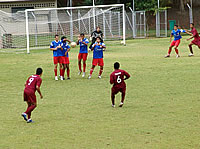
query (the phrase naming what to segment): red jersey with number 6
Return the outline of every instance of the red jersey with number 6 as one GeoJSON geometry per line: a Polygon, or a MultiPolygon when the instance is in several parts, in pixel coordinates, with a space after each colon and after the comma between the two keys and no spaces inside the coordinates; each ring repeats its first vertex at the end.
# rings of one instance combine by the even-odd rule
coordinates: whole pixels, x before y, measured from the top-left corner
{"type": "Polygon", "coordinates": [[[42,82],[42,80],[39,75],[33,75],[31,76],[30,76],[26,82],[26,85],[24,90],[34,93],[35,93],[36,89],[36,86],[40,87],[42,82]]]}
{"type": "Polygon", "coordinates": [[[127,80],[130,76],[126,71],[119,69],[117,70],[115,70],[110,76],[110,83],[113,84],[113,87],[118,88],[125,88],[126,86],[125,82],[124,81],[126,75],[127,80]]]}

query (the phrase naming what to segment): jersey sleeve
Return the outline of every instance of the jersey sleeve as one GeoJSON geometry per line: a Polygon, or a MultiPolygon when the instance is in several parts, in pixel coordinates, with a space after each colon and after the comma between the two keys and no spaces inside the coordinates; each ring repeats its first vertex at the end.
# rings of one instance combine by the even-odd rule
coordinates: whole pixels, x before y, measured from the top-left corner
{"type": "Polygon", "coordinates": [[[102,43],[102,46],[106,47],[105,43],[102,43]]]}
{"type": "Polygon", "coordinates": [[[70,49],[70,47],[71,46],[67,45],[67,49],[70,49]]]}
{"type": "Polygon", "coordinates": [[[50,48],[54,48],[54,45],[52,41],[50,44],[50,48]]]}
{"type": "Polygon", "coordinates": [[[179,30],[183,33],[185,33],[187,32],[183,29],[179,30]]]}
{"type": "Polygon", "coordinates": [[[114,82],[114,78],[112,73],[110,76],[110,84],[113,84],[114,82]]]}
{"type": "Polygon", "coordinates": [[[128,72],[124,71],[124,76],[125,74],[127,80],[128,79],[130,78],[130,74],[128,72]]]}
{"type": "Polygon", "coordinates": [[[86,38],[85,43],[88,44],[89,42],[88,38],[87,40],[86,38]]]}
{"type": "Polygon", "coordinates": [[[40,77],[37,81],[36,86],[40,87],[42,83],[42,79],[40,77]]]}
{"type": "Polygon", "coordinates": [[[174,34],[172,30],[171,34],[173,37],[174,34]]]}

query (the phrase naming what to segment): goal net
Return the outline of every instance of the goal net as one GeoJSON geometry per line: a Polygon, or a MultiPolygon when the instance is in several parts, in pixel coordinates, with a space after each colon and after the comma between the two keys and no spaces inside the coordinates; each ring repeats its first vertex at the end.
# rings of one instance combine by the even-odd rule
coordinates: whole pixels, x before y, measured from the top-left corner
{"type": "Polygon", "coordinates": [[[89,38],[91,34],[99,25],[104,35],[104,40],[118,40],[118,41],[122,40],[125,45],[125,23],[124,4],[117,4],[113,5],[106,5],[90,6],[76,7],[56,8],[34,9],[28,9],[25,11],[26,21],[26,25],[27,53],[32,48],[42,47],[49,46],[50,42],[54,39],[54,35],[57,34],[61,36],[65,35],[69,40],[76,41],[80,33],[85,33],[86,37],[89,38]]]}

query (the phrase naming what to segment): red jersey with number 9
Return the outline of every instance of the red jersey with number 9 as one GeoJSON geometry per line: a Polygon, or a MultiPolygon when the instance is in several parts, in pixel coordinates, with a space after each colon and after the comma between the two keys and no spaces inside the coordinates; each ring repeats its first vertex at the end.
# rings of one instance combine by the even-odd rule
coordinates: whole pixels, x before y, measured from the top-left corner
{"type": "Polygon", "coordinates": [[[26,90],[30,92],[34,92],[34,94],[36,90],[36,86],[40,87],[42,82],[42,80],[39,75],[33,75],[31,76],[30,76],[26,82],[26,85],[24,90],[26,90]]]}
{"type": "Polygon", "coordinates": [[[126,71],[119,69],[117,70],[115,70],[110,76],[110,83],[113,84],[114,84],[113,87],[118,88],[122,88],[126,87],[126,85],[124,81],[124,77],[126,76],[127,80],[130,76],[126,71]]]}

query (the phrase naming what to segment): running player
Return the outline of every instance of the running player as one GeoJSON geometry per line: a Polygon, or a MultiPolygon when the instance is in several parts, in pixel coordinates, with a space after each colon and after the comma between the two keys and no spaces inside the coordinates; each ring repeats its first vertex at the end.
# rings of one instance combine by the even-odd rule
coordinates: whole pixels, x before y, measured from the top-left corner
{"type": "Polygon", "coordinates": [[[169,48],[168,53],[165,57],[166,58],[170,57],[170,56],[173,46],[177,55],[176,58],[179,58],[180,57],[179,53],[178,48],[179,45],[181,40],[180,39],[182,38],[181,33],[186,33],[191,34],[182,29],[178,29],[178,25],[175,25],[174,27],[174,31],[173,29],[171,33],[170,40],[171,44],[169,48]],[[174,35],[174,39],[171,43],[171,40],[174,35]]]}
{"type": "Polygon", "coordinates": [[[100,69],[98,78],[101,79],[101,77],[103,70],[104,63],[103,58],[103,52],[106,47],[106,45],[105,44],[101,42],[101,38],[99,37],[97,37],[96,42],[92,45],[92,49],[90,50],[93,50],[93,58],[92,67],[90,71],[90,75],[89,75],[88,79],[91,79],[92,74],[94,70],[94,69],[97,65],[100,66],[100,69]]]}
{"type": "Polygon", "coordinates": [[[55,80],[57,81],[58,79],[57,72],[57,68],[58,62],[60,67],[60,72],[61,80],[63,80],[63,75],[62,77],[63,72],[61,71],[63,71],[62,64],[62,52],[61,41],[59,41],[59,35],[55,35],[55,40],[53,41],[52,42],[50,46],[50,50],[51,50],[53,51],[54,63],[55,80]]]}
{"type": "Polygon", "coordinates": [[[188,31],[192,33],[192,38],[191,36],[188,40],[187,38],[188,41],[192,39],[193,37],[194,39],[194,41],[193,39],[189,45],[188,45],[190,50],[190,54],[188,55],[189,57],[194,56],[192,46],[193,45],[199,46],[198,47],[200,50],[200,37],[196,29],[195,27],[194,29],[194,25],[192,22],[190,25],[191,31],[188,31]]]}
{"type": "Polygon", "coordinates": [[[113,73],[110,76],[110,84],[114,84],[113,85],[111,92],[111,95],[112,107],[115,107],[115,95],[119,92],[123,93],[122,94],[122,96],[121,103],[119,105],[119,107],[122,107],[123,106],[126,92],[126,85],[124,81],[125,80],[130,78],[130,76],[126,71],[119,69],[120,67],[120,65],[117,61],[114,65],[114,69],[115,69],[113,73]]]}
{"type": "Polygon", "coordinates": [[[70,64],[69,60],[69,56],[68,52],[70,51],[70,47],[67,42],[68,41],[69,43],[72,41],[68,40],[67,41],[67,39],[64,35],[61,39],[62,44],[61,45],[63,50],[62,53],[63,51],[62,57],[63,55],[63,74],[62,75],[64,80],[64,77],[65,69],[67,69],[67,80],[71,79],[70,78],[70,73],[69,64],[70,64]]]}
{"type": "Polygon", "coordinates": [[[78,39],[77,44],[78,45],[80,45],[80,49],[78,57],[78,62],[79,70],[78,75],[80,75],[82,71],[81,66],[81,61],[83,58],[83,73],[82,77],[86,77],[85,76],[86,62],[88,54],[88,44],[89,42],[87,38],[86,39],[84,33],[81,33],[78,39]]]}
{"type": "Polygon", "coordinates": [[[42,68],[37,68],[36,73],[36,75],[33,75],[29,77],[25,84],[24,95],[24,101],[26,101],[28,106],[26,111],[23,114],[22,112],[22,116],[27,123],[31,123],[33,122],[31,118],[31,114],[34,109],[36,108],[37,104],[35,92],[36,92],[36,89],[39,94],[41,99],[43,98],[42,94],[40,90],[40,88],[42,81],[41,77],[43,72],[42,68]],[[27,117],[28,114],[28,119],[27,117]]]}

